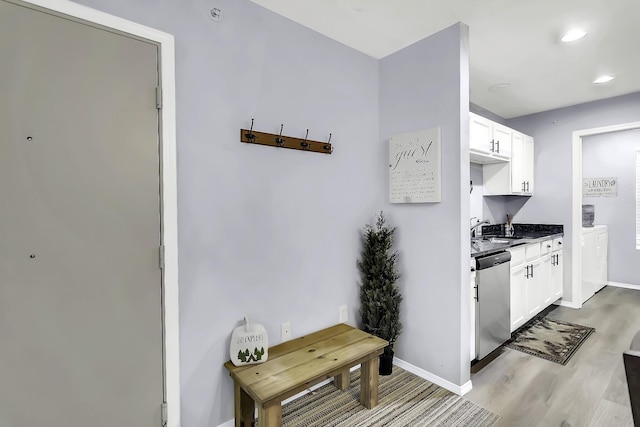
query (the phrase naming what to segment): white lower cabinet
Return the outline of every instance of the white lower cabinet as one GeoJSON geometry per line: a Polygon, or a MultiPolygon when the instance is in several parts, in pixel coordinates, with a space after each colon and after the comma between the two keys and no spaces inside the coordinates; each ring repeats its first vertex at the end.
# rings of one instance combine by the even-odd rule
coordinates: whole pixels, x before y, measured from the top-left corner
{"type": "Polygon", "coordinates": [[[541,307],[544,308],[548,307],[554,300],[553,296],[552,279],[552,262],[551,258],[552,252],[552,240],[545,240],[540,243],[541,259],[539,274],[539,279],[541,303],[541,307]]]}
{"type": "Polygon", "coordinates": [[[552,268],[551,276],[553,299],[555,301],[563,297],[563,251],[562,244],[563,246],[562,238],[557,238],[553,240],[553,249],[551,263],[551,270],[552,268]]]}
{"type": "Polygon", "coordinates": [[[562,250],[553,252],[553,244],[551,240],[533,243],[509,249],[512,257],[510,267],[510,297],[511,305],[510,309],[511,331],[514,331],[562,296],[562,250]],[[556,259],[560,260],[558,265],[554,264],[556,259]]]}
{"type": "Polygon", "coordinates": [[[514,248],[507,250],[511,253],[510,272],[510,310],[511,332],[523,325],[528,317],[526,306],[526,285],[528,268],[525,264],[525,246],[514,248]]]}
{"type": "Polygon", "coordinates": [[[529,318],[533,317],[536,314],[541,311],[541,278],[539,274],[540,272],[541,259],[537,258],[526,265],[527,270],[525,274],[526,279],[525,284],[526,312],[529,318]]]}
{"type": "Polygon", "coordinates": [[[510,291],[510,308],[511,332],[512,332],[524,324],[527,317],[525,310],[525,267],[524,262],[515,267],[511,266],[510,291]]]}
{"type": "Polygon", "coordinates": [[[542,257],[540,261],[539,279],[541,302],[541,307],[548,307],[555,299],[553,298],[552,279],[552,264],[551,254],[547,254],[542,257]]]}

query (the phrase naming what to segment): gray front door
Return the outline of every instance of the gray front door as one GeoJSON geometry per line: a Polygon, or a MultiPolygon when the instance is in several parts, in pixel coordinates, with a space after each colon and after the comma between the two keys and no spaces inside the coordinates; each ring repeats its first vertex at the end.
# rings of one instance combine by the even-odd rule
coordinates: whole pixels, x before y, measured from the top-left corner
{"type": "Polygon", "coordinates": [[[161,241],[159,119],[155,95],[158,82],[158,45],[11,1],[0,0],[0,427],[159,427],[163,397],[162,326],[162,276],[158,258],[161,241]]]}

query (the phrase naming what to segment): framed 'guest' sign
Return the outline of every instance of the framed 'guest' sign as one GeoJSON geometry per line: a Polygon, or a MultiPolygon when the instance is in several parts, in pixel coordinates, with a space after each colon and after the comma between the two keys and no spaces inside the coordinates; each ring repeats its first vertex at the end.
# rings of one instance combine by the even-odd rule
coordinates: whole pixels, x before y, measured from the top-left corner
{"type": "Polygon", "coordinates": [[[389,195],[390,203],[424,203],[441,202],[441,140],[440,127],[400,134],[391,137],[389,143],[389,195]]]}

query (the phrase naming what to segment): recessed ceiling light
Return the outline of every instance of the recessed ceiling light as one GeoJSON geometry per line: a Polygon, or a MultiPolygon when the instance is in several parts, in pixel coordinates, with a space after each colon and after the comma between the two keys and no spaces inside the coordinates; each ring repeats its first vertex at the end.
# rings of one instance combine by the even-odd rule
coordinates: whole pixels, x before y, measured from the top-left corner
{"type": "Polygon", "coordinates": [[[596,84],[603,84],[612,81],[614,78],[614,76],[610,75],[602,75],[594,80],[593,83],[596,84]]]}
{"type": "Polygon", "coordinates": [[[586,35],[586,31],[582,29],[573,29],[564,34],[564,35],[561,39],[561,41],[566,43],[571,42],[578,40],[582,38],[586,35]]]}
{"type": "Polygon", "coordinates": [[[489,91],[494,92],[498,92],[506,90],[510,88],[511,84],[509,83],[497,83],[499,84],[494,84],[489,87],[489,91]]]}

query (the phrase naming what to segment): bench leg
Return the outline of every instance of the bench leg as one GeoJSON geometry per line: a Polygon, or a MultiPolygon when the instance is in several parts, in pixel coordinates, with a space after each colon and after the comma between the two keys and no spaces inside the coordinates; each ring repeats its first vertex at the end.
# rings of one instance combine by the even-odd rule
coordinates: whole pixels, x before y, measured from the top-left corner
{"type": "Polygon", "coordinates": [[[234,405],[235,427],[251,427],[255,426],[254,420],[255,408],[255,401],[240,387],[238,383],[234,381],[234,405]]]}
{"type": "Polygon", "coordinates": [[[282,421],[282,411],[281,402],[268,402],[258,406],[258,423],[259,427],[281,427],[282,421]]]}
{"type": "Polygon", "coordinates": [[[339,374],[337,374],[334,378],[334,385],[339,389],[345,391],[343,390],[349,389],[348,388],[350,384],[350,369],[346,369],[339,374]]]}
{"type": "Polygon", "coordinates": [[[379,357],[377,356],[361,364],[361,376],[360,383],[361,387],[360,398],[360,403],[367,408],[370,409],[374,407],[378,404],[378,385],[379,363],[379,357]]]}

